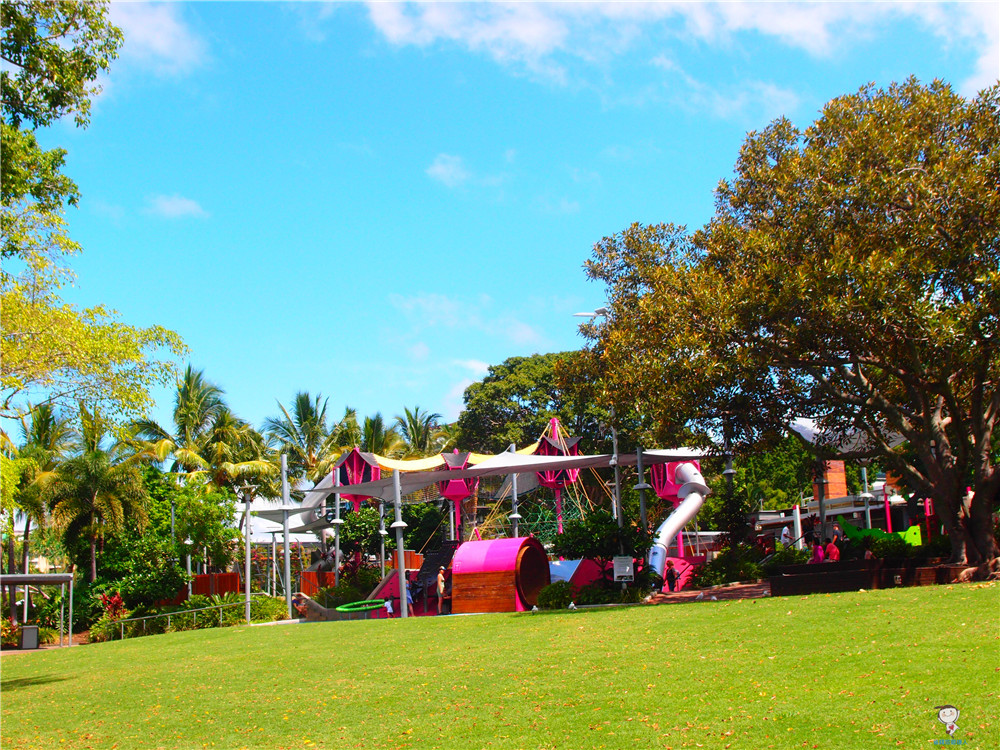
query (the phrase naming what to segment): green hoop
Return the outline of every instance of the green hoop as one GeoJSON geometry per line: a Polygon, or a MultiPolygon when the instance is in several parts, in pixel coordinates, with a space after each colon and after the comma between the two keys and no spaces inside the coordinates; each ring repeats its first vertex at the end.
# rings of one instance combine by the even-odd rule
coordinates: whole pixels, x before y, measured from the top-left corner
{"type": "Polygon", "coordinates": [[[385,600],[378,599],[376,600],[365,600],[346,604],[336,607],[337,612],[345,613],[369,611],[384,607],[385,600]]]}

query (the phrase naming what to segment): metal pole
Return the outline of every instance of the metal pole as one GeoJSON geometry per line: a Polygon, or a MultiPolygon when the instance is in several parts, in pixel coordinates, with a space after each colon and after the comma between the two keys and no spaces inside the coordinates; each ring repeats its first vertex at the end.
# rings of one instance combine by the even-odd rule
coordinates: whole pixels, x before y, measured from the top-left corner
{"type": "Polygon", "coordinates": [[[639,446],[636,451],[637,461],[637,470],[639,481],[634,489],[638,490],[640,506],[640,523],[643,530],[648,530],[648,524],[645,491],[651,487],[645,482],[644,473],[644,468],[642,460],[643,452],[642,446],[639,446]]]}
{"type": "Polygon", "coordinates": [[[289,539],[289,514],[290,494],[287,473],[287,455],[281,454],[281,463],[282,494],[283,512],[283,558],[284,588],[288,618],[292,617],[291,565],[289,539]]]}
{"type": "Polygon", "coordinates": [[[454,504],[449,502],[449,537],[450,541],[455,541],[456,538],[455,533],[455,519],[454,504]]]}
{"type": "Polygon", "coordinates": [[[379,555],[380,563],[380,577],[385,578],[385,538],[388,533],[385,527],[385,512],[384,501],[379,500],[379,523],[380,549],[379,555]]]}
{"type": "Polygon", "coordinates": [[[250,517],[250,508],[252,500],[252,490],[248,485],[244,485],[245,521],[244,525],[245,535],[245,580],[244,584],[245,594],[245,619],[249,626],[251,619],[251,605],[250,601],[251,585],[250,581],[251,573],[251,540],[250,517]]]}
{"type": "Polygon", "coordinates": [[[517,473],[511,475],[512,501],[512,512],[509,517],[512,522],[512,527],[513,537],[517,538],[519,535],[519,520],[522,518],[518,511],[517,477],[517,473]]]}
{"type": "MultiPolygon", "coordinates": [[[[340,575],[340,527],[344,522],[340,515],[340,496],[338,492],[334,491],[333,495],[334,501],[334,518],[332,522],[334,526],[335,546],[334,564],[335,582],[335,586],[339,585],[340,575]]],[[[335,489],[339,487],[339,473],[335,468],[332,472],[333,485],[335,489]]]]}
{"type": "Polygon", "coordinates": [[[277,571],[276,546],[276,532],[272,532],[271,559],[271,569],[270,588],[269,592],[271,596],[276,596],[276,575],[277,571]]]}
{"type": "Polygon", "coordinates": [[[620,478],[620,474],[618,462],[618,442],[617,431],[613,421],[615,417],[613,408],[611,412],[612,424],[613,450],[612,463],[614,470],[614,492],[615,514],[619,528],[623,528],[623,511],[621,503],[620,478]]]}
{"type": "Polygon", "coordinates": [[[817,497],[819,506],[820,522],[820,545],[826,544],[826,527],[827,523],[825,505],[825,462],[820,462],[818,466],[818,472],[816,482],[817,497]]]}
{"type": "Polygon", "coordinates": [[[175,523],[175,499],[172,495],[170,503],[171,519],[171,550],[172,560],[176,559],[175,523]]]}
{"type": "Polygon", "coordinates": [[[188,594],[189,600],[193,593],[192,569],[191,562],[191,550],[189,547],[187,551],[186,562],[186,569],[188,577],[188,594]]]}
{"type": "Polygon", "coordinates": [[[408,609],[406,593],[405,564],[403,550],[403,531],[408,525],[401,519],[401,497],[400,474],[398,469],[393,471],[394,503],[395,522],[390,527],[395,529],[398,579],[400,598],[400,607],[401,617],[408,618],[408,609]]]}
{"type": "Polygon", "coordinates": [[[60,641],[60,647],[63,647],[64,643],[64,621],[65,599],[66,588],[65,583],[60,585],[61,592],[60,599],[59,635],[60,641]]]}
{"type": "Polygon", "coordinates": [[[69,607],[68,630],[68,644],[71,648],[72,644],[73,629],[73,599],[74,589],[75,567],[71,567],[70,573],[74,575],[70,580],[70,598],[69,607]]]}
{"type": "Polygon", "coordinates": [[[803,533],[800,506],[796,504],[793,511],[794,517],[794,523],[795,545],[799,550],[803,550],[804,544],[802,538],[803,533]]]}

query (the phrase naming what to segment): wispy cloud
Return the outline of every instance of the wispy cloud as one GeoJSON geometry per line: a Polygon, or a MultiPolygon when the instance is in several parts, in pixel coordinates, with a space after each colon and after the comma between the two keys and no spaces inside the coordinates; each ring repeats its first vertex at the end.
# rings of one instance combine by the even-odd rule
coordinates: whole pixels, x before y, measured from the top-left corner
{"type": "Polygon", "coordinates": [[[426,170],[426,174],[432,178],[450,188],[459,187],[469,180],[470,174],[464,165],[462,158],[459,156],[442,153],[437,155],[432,163],[426,170]]]}
{"type": "MultiPolygon", "coordinates": [[[[581,83],[601,88],[607,63],[651,41],[669,50],[679,50],[695,41],[710,47],[730,47],[740,35],[762,37],[817,58],[830,58],[850,50],[858,39],[870,39],[901,19],[914,19],[945,42],[966,45],[976,57],[975,72],[960,86],[966,94],[996,82],[1000,59],[996,30],[1000,21],[997,3],[876,2],[872,3],[800,2],[499,3],[368,3],[369,17],[376,30],[390,45],[427,47],[445,43],[487,56],[516,73],[526,73],[557,85],[581,83]]],[[[746,106],[732,95],[722,92],[709,102],[719,117],[746,106]]],[[[786,91],[767,91],[766,87],[748,95],[762,94],[774,101],[788,98],[786,91]]],[[[629,96],[614,96],[612,102],[630,103],[629,96]]],[[[638,105],[649,97],[648,90],[633,103],[638,105]]]]}
{"type": "Polygon", "coordinates": [[[185,5],[181,3],[130,3],[115,2],[110,5],[110,19],[123,30],[125,41],[122,52],[122,57],[162,75],[169,75],[187,73],[202,64],[207,56],[207,45],[187,24],[182,17],[185,5]]]}
{"type": "Polygon", "coordinates": [[[489,370],[489,364],[480,360],[471,359],[467,360],[454,360],[454,364],[469,370],[474,377],[481,378],[487,375],[489,370]]]}
{"type": "MultiPolygon", "coordinates": [[[[396,309],[403,313],[416,332],[434,328],[461,332],[469,338],[485,336],[498,341],[504,341],[519,347],[542,347],[549,343],[540,330],[507,311],[497,311],[493,300],[486,294],[473,299],[455,297],[434,293],[423,293],[409,296],[389,295],[388,302],[396,309]]],[[[466,365],[475,360],[463,360],[466,365]]]]}
{"type": "Polygon", "coordinates": [[[197,201],[177,194],[169,196],[159,195],[150,198],[146,209],[148,213],[166,218],[184,218],[188,217],[199,218],[207,218],[209,215],[197,201]]]}

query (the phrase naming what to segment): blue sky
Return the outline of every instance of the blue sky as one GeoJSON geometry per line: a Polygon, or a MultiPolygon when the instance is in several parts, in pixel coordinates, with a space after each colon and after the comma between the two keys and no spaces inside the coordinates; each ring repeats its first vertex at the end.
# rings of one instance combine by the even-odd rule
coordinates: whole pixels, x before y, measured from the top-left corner
{"type": "MultiPolygon", "coordinates": [[[[61,123],[41,136],[45,145],[68,148],[67,170],[84,195],[79,208],[69,210],[70,231],[85,249],[72,263],[78,283],[66,296],[77,305],[108,304],[132,325],[160,324],[178,331],[191,350],[190,362],[225,390],[233,410],[258,426],[299,390],[323,393],[338,416],[346,405],[390,417],[416,405],[454,419],[465,387],[507,357],[578,348],[582,343],[573,313],[602,305],[603,292],[581,270],[593,244],[635,222],[670,221],[696,228],[711,216],[714,186],[730,173],[745,134],[782,115],[805,127],[827,100],[871,82],[942,77],[967,96],[996,81],[1000,73],[998,3],[444,4],[207,3],[113,4],[112,15],[127,37],[85,131],[61,123]]],[[[162,391],[154,417],[168,420],[171,394],[162,391]]]]}

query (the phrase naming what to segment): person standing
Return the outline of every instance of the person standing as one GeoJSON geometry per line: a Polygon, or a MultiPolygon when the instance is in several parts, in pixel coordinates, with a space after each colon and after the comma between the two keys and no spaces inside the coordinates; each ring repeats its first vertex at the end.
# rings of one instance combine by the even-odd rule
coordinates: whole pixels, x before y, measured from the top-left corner
{"type": "Polygon", "coordinates": [[[780,535],[780,541],[783,547],[787,548],[791,546],[792,540],[791,533],[789,528],[786,524],[782,529],[780,535]]]}
{"type": "Polygon", "coordinates": [[[446,584],[445,567],[441,565],[437,578],[438,608],[438,615],[443,614],[443,606],[446,584]]]}
{"type": "Polygon", "coordinates": [[[668,590],[672,592],[675,591],[679,575],[672,560],[667,560],[667,567],[664,576],[668,586],[668,590]]]}

